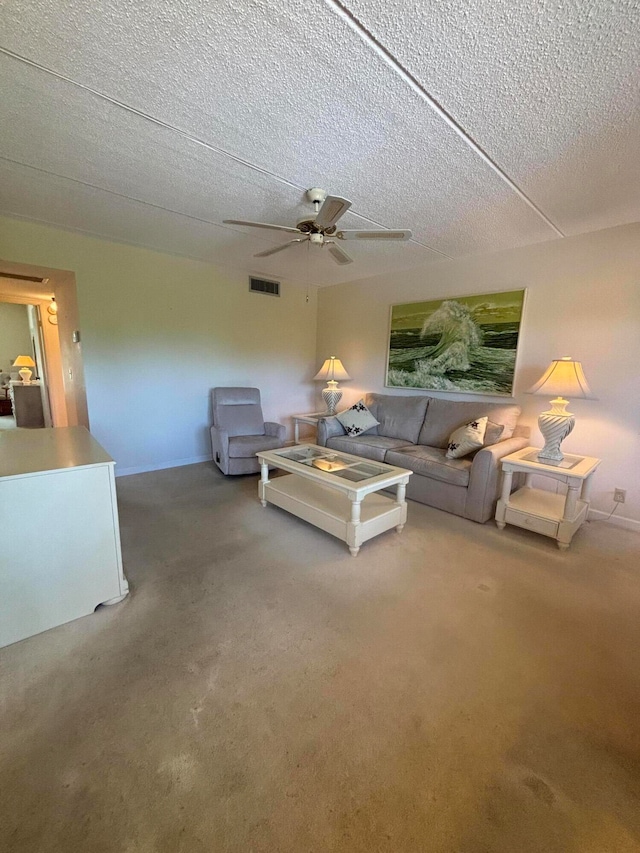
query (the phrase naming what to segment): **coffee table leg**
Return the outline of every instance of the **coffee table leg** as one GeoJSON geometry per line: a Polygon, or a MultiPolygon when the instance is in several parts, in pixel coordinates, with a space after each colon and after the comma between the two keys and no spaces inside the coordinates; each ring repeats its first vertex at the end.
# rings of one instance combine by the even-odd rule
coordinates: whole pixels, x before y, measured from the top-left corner
{"type": "Polygon", "coordinates": [[[353,557],[357,556],[360,548],[358,533],[358,529],[360,525],[361,507],[361,502],[356,500],[351,500],[351,516],[348,534],[348,543],[350,552],[353,557]]]}
{"type": "Polygon", "coordinates": [[[262,506],[265,507],[267,506],[267,502],[265,498],[265,487],[269,482],[269,470],[267,462],[261,458],[261,479],[259,483],[259,496],[262,506]]]}
{"type": "Polygon", "coordinates": [[[402,513],[402,522],[396,526],[396,531],[399,533],[404,529],[404,520],[406,517],[406,501],[405,497],[406,493],[406,484],[402,483],[398,483],[396,489],[396,503],[401,507],[402,513]]]}

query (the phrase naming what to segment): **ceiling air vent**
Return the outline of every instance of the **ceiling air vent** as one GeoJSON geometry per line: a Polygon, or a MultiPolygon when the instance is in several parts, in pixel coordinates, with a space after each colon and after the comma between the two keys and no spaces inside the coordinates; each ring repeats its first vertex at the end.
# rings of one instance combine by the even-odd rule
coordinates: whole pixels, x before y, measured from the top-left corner
{"type": "Polygon", "coordinates": [[[249,288],[251,292],[271,295],[280,296],[280,282],[276,281],[252,277],[249,277],[249,288]]]}

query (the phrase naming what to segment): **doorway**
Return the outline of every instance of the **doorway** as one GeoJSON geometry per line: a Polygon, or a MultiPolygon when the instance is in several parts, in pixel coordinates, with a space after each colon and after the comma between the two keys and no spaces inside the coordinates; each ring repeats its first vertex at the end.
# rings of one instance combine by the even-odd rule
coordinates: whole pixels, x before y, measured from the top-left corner
{"type": "MultiPolygon", "coordinates": [[[[81,343],[81,338],[75,278],[74,272],[0,260],[0,302],[32,307],[25,309],[31,312],[32,356],[46,388],[46,397],[43,402],[46,424],[56,427],[80,425],[89,427],[81,343]]],[[[11,372],[17,370],[12,365],[11,372]]]]}
{"type": "Polygon", "coordinates": [[[40,305],[0,301],[0,430],[15,428],[39,428],[52,426],[52,422],[47,379],[46,354],[43,338],[40,305]]]}

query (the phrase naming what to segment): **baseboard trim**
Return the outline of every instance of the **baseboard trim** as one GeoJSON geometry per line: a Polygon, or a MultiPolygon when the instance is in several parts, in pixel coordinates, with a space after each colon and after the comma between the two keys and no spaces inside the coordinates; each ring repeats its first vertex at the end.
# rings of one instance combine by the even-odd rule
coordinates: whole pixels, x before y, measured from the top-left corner
{"type": "Polygon", "coordinates": [[[588,520],[593,521],[606,521],[611,524],[624,529],[632,530],[636,532],[640,532],[640,521],[614,514],[610,516],[606,512],[590,509],[588,515],[588,520]]]}
{"type": "Polygon", "coordinates": [[[151,465],[125,468],[119,469],[116,465],[116,477],[120,477],[125,476],[184,466],[208,461],[212,461],[211,455],[204,455],[200,456],[168,461],[163,463],[151,465]]]}

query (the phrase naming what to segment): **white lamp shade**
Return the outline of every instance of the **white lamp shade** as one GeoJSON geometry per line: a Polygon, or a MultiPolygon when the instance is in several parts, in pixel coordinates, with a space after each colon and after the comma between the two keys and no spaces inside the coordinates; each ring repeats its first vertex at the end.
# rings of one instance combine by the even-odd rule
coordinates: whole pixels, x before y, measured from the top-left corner
{"type": "Polygon", "coordinates": [[[335,357],[331,357],[325,360],[321,368],[315,376],[313,380],[334,381],[343,381],[351,378],[344,367],[340,359],[335,357]]]}
{"type": "Polygon", "coordinates": [[[569,357],[564,357],[552,362],[543,375],[526,393],[542,395],[549,397],[559,397],[593,399],[597,399],[592,393],[585,378],[581,363],[573,360],[569,357]]]}
{"type": "Polygon", "coordinates": [[[17,357],[13,363],[12,367],[30,368],[36,366],[34,360],[29,356],[24,356],[22,355],[17,357]]]}

